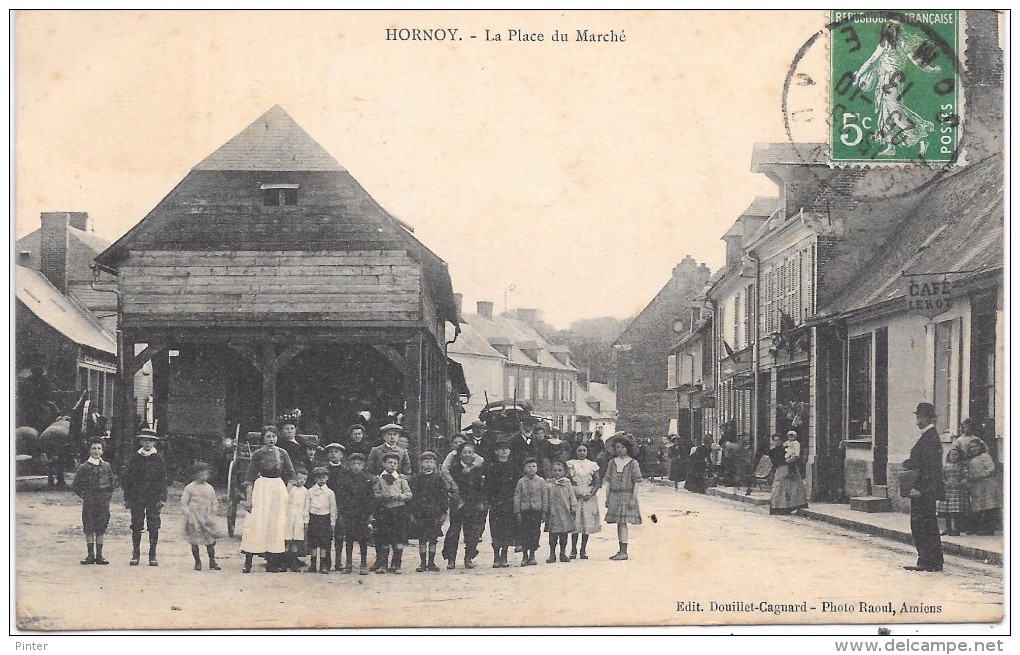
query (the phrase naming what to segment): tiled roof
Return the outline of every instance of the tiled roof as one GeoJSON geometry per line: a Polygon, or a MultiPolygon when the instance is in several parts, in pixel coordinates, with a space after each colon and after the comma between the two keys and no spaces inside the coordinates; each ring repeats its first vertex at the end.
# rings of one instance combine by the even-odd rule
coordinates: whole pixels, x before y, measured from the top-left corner
{"type": "Polygon", "coordinates": [[[493,343],[493,339],[512,342],[513,346],[510,350],[509,362],[524,366],[535,366],[566,371],[577,371],[574,367],[561,363],[549,350],[550,344],[533,328],[522,320],[495,316],[489,319],[477,314],[468,314],[463,317],[464,321],[489,343],[493,343]],[[540,348],[537,361],[522,352],[521,345],[525,347],[536,346],[540,348]]]}
{"type": "Polygon", "coordinates": [[[576,394],[575,415],[584,417],[609,419],[614,418],[617,410],[616,392],[604,383],[590,382],[586,392],[576,394]],[[594,410],[597,402],[598,411],[594,410]]]}
{"type": "Polygon", "coordinates": [[[753,148],[751,170],[760,173],[759,166],[764,165],[800,165],[809,164],[824,165],[828,164],[828,145],[823,143],[798,143],[783,142],[779,143],[756,143],[753,148]]]}
{"type": "Polygon", "coordinates": [[[743,216],[769,217],[779,208],[779,197],[774,197],[758,196],[752,202],[741,214],[743,216]]]}
{"type": "MultiPolygon", "coordinates": [[[[460,355],[485,357],[503,359],[503,355],[493,348],[485,337],[467,322],[460,324],[461,331],[454,342],[448,345],[447,350],[448,354],[455,358],[460,355]]],[[[447,325],[447,342],[453,339],[454,325],[447,325]]]]}
{"type": "Polygon", "coordinates": [[[1004,262],[1004,176],[1002,159],[997,156],[982,161],[936,184],[912,214],[905,219],[862,271],[862,275],[852,281],[829,306],[818,312],[823,315],[851,312],[906,295],[902,273],[917,274],[968,271],[966,275],[952,276],[957,281],[1002,267],[1004,262]]]}
{"type": "Polygon", "coordinates": [[[16,298],[33,314],[42,321],[74,342],[116,356],[116,341],[114,336],[103,329],[95,317],[63,295],[39,272],[25,266],[16,266],[15,281],[16,298]]]}
{"type": "Polygon", "coordinates": [[[246,128],[197,165],[192,170],[217,171],[325,171],[338,172],[346,170],[279,106],[275,105],[246,128]]]}

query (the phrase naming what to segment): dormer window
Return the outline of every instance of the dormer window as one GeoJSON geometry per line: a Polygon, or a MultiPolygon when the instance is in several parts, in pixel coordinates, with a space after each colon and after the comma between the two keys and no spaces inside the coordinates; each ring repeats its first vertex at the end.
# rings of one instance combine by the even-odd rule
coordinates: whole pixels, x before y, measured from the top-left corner
{"type": "Polygon", "coordinates": [[[296,206],[297,202],[299,185],[295,184],[262,184],[260,186],[263,196],[263,206],[296,206]]]}

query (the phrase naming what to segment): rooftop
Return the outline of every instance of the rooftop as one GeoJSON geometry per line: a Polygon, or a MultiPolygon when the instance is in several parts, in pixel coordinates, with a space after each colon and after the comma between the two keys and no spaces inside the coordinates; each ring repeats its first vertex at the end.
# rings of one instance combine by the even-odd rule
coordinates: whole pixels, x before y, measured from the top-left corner
{"type": "Polygon", "coordinates": [[[16,297],[29,311],[42,321],[75,343],[116,356],[116,338],[103,328],[97,319],[86,310],[73,302],[65,296],[38,271],[24,266],[16,266],[14,281],[16,297]]]}

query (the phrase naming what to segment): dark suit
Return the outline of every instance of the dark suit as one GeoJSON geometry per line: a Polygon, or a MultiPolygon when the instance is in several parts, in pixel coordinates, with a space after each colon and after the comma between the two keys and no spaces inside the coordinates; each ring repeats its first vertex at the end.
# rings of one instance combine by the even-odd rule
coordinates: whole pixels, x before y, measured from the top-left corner
{"type": "Polygon", "coordinates": [[[483,435],[477,439],[473,436],[468,439],[468,443],[474,446],[476,454],[484,458],[487,463],[495,461],[495,456],[494,452],[495,446],[495,440],[489,435],[483,435]]]}
{"type": "Polygon", "coordinates": [[[943,564],[943,553],[936,513],[936,501],[944,497],[944,483],[942,475],[942,449],[937,430],[933,426],[925,430],[912,448],[909,459],[903,464],[904,468],[918,470],[918,478],[914,488],[920,492],[920,496],[911,498],[911,531],[914,544],[918,554],[917,567],[942,569],[943,564]]]}
{"type": "Polygon", "coordinates": [[[514,462],[515,470],[523,477],[523,463],[526,458],[533,457],[539,459],[540,455],[539,450],[540,441],[532,436],[529,444],[522,433],[519,432],[511,438],[510,442],[511,454],[510,461],[514,462]]]}

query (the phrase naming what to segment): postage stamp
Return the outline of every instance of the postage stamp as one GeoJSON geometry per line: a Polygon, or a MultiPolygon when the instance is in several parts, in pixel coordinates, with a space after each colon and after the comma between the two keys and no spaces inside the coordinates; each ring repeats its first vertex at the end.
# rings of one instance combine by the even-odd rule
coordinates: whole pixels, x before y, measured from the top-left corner
{"type": "Polygon", "coordinates": [[[961,123],[960,67],[956,54],[959,50],[960,18],[958,10],[934,10],[930,11],[831,12],[830,79],[828,92],[831,110],[829,139],[831,160],[835,164],[872,163],[908,163],[953,164],[957,158],[961,123]]]}

